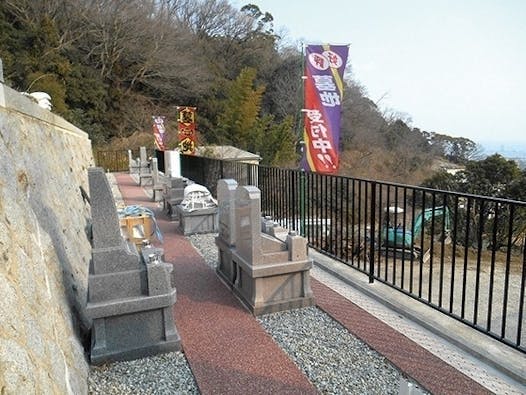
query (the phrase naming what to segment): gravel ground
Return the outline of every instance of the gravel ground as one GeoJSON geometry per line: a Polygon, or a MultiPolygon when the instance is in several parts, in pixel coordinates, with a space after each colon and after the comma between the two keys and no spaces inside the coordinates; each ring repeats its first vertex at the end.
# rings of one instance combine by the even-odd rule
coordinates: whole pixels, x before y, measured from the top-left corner
{"type": "MultiPolygon", "coordinates": [[[[401,373],[380,355],[352,335],[342,326],[316,307],[310,307],[296,310],[265,315],[258,318],[259,322],[311,381],[322,394],[399,394],[401,373]]],[[[88,382],[89,394],[199,394],[197,386],[183,353],[175,352],[133,361],[121,362],[91,368],[88,382]]],[[[218,254],[214,239],[216,234],[189,235],[191,242],[204,258],[207,264],[213,268],[217,266],[218,254]]]]}
{"type": "Polygon", "coordinates": [[[118,395],[131,394],[200,394],[183,352],[172,352],[142,359],[107,364],[97,367],[91,367],[88,379],[88,394],[118,395]]]}
{"type": "MultiPolygon", "coordinates": [[[[400,381],[403,377],[401,373],[382,356],[351,334],[341,325],[325,313],[316,307],[311,307],[264,315],[258,318],[259,322],[304,373],[320,392],[326,394],[399,394],[400,381]]],[[[214,242],[215,234],[189,235],[191,242],[204,258],[207,264],[215,269],[218,259],[218,252],[214,242]]]]}
{"type": "Polygon", "coordinates": [[[388,361],[350,334],[345,328],[335,321],[324,312],[315,307],[311,307],[296,310],[260,316],[259,321],[266,330],[304,373],[320,392],[326,394],[397,394],[401,375],[388,361]]]}

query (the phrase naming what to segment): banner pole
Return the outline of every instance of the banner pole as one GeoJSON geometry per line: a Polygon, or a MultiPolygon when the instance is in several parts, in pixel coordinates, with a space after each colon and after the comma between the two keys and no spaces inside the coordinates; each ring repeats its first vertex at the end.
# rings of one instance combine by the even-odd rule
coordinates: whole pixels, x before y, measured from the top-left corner
{"type": "MultiPolygon", "coordinates": [[[[306,237],[305,225],[306,219],[305,214],[306,194],[305,175],[305,171],[302,165],[305,153],[304,130],[304,112],[300,111],[300,132],[299,141],[301,152],[302,157],[300,161],[300,181],[299,185],[300,191],[300,234],[302,237],[306,237]]],[[[301,43],[301,84],[302,100],[301,104],[303,109],[305,102],[305,48],[304,43],[301,43]]]]}

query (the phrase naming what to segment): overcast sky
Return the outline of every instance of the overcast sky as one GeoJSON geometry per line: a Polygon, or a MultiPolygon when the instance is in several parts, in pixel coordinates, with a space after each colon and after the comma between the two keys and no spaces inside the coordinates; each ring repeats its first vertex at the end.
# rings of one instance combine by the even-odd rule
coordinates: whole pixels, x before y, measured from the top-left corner
{"type": "Polygon", "coordinates": [[[429,131],[467,137],[477,142],[496,142],[526,145],[526,0],[464,0],[460,1],[376,0],[257,0],[243,1],[231,0],[234,7],[250,3],[258,5],[263,12],[270,12],[274,18],[275,31],[287,35],[289,42],[351,44],[349,56],[353,78],[362,84],[373,101],[378,101],[381,108],[407,114],[412,120],[411,126],[429,131]]]}

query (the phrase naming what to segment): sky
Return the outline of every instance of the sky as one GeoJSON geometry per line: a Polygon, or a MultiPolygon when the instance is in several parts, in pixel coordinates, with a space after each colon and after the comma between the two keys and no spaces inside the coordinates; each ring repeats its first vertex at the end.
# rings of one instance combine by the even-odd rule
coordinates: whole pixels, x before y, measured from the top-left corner
{"type": "Polygon", "coordinates": [[[384,110],[402,114],[412,120],[410,125],[428,131],[469,138],[479,143],[498,143],[502,146],[518,145],[526,147],[526,0],[463,0],[459,1],[433,0],[332,0],[328,1],[296,0],[232,0],[231,5],[238,7],[250,3],[257,5],[261,11],[271,13],[274,18],[274,30],[289,42],[301,48],[301,44],[350,44],[349,57],[352,78],[364,86],[369,97],[384,110]]]}

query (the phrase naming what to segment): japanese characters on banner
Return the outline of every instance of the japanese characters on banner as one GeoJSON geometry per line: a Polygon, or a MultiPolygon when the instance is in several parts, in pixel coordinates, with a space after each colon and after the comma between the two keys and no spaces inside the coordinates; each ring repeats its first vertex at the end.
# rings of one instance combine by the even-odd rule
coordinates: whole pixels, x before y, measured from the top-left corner
{"type": "Polygon", "coordinates": [[[195,119],[196,113],[196,107],[179,106],[177,107],[178,115],[178,128],[179,144],[178,144],[180,152],[184,154],[195,154],[196,144],[197,146],[196,123],[195,119]]]}
{"type": "Polygon", "coordinates": [[[165,130],[164,123],[165,117],[163,116],[152,116],[153,122],[153,130],[154,138],[156,149],[160,151],[164,151],[165,150],[165,146],[164,142],[165,138],[165,130]]]}
{"type": "Polygon", "coordinates": [[[304,137],[305,147],[302,167],[306,170],[322,173],[334,174],[338,171],[339,161],[339,142],[341,115],[341,106],[343,95],[343,77],[348,55],[348,45],[327,45],[306,45],[305,65],[304,110],[304,137]]]}

